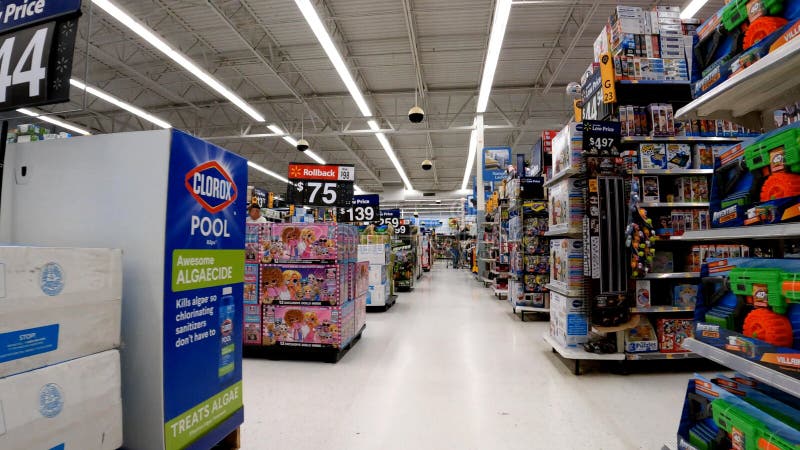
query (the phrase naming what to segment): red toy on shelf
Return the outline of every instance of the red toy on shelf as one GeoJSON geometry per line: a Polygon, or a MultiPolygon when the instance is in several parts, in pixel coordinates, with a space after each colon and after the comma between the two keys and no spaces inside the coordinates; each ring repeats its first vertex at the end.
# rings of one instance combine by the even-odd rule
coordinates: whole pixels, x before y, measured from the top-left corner
{"type": "Polygon", "coordinates": [[[778,172],[772,174],[764,183],[761,190],[760,201],[764,202],[796,196],[800,195],[800,175],[782,172],[778,172]]]}
{"type": "Polygon", "coordinates": [[[793,343],[793,332],[791,324],[788,318],[765,308],[758,308],[750,312],[745,319],[742,333],[748,337],[759,339],[773,345],[787,347],[791,347],[793,343]]]}

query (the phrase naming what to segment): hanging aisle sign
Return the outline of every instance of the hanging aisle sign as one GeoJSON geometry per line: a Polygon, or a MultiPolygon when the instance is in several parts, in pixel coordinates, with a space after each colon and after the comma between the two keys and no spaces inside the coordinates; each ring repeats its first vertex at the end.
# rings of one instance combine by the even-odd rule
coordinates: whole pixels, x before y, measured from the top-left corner
{"type": "Polygon", "coordinates": [[[325,165],[290,163],[288,172],[289,184],[287,190],[287,203],[294,205],[329,207],[348,207],[352,205],[355,177],[355,167],[351,165],[339,165],[331,164],[325,165]]]}
{"type": "Polygon", "coordinates": [[[371,194],[369,195],[357,195],[353,197],[352,206],[346,207],[341,207],[337,208],[337,222],[355,222],[359,223],[364,222],[378,222],[380,213],[379,206],[379,194],[371,194]]]}
{"type": "Polygon", "coordinates": [[[0,68],[0,112],[28,106],[34,106],[68,101],[74,49],[81,4],[81,0],[18,0],[0,3],[0,68]]]}

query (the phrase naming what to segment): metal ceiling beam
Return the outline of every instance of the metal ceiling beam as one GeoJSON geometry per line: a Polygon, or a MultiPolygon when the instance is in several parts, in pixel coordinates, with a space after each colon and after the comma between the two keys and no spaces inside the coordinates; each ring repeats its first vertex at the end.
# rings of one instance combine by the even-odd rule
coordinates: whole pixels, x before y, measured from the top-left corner
{"type": "MultiPolygon", "coordinates": [[[[330,127],[332,126],[329,120],[325,120],[322,115],[311,106],[306,100],[304,96],[295,85],[286,80],[269,59],[254,47],[252,43],[240,32],[238,27],[233,22],[225,13],[225,12],[210,0],[207,0],[207,4],[241,41],[245,46],[281,83],[292,95],[294,99],[304,106],[308,112],[330,127]]],[[[360,165],[362,166],[369,175],[379,183],[382,181],[373,167],[367,163],[366,158],[353,148],[353,143],[339,138],[340,142],[356,161],[360,165]]],[[[274,45],[269,46],[271,49],[276,48],[280,51],[276,41],[246,2],[241,3],[251,16],[262,29],[265,35],[274,45]]],[[[308,80],[301,76],[310,90],[312,88],[308,80]]],[[[288,59],[284,54],[283,59],[288,59]]]]}
{"type": "Polygon", "coordinates": [[[563,54],[558,64],[551,74],[550,78],[543,91],[542,94],[546,96],[567,61],[569,56],[580,40],[595,13],[600,5],[599,0],[594,0],[593,4],[585,14],[582,21],[575,32],[574,32],[572,40],[563,54]]]}

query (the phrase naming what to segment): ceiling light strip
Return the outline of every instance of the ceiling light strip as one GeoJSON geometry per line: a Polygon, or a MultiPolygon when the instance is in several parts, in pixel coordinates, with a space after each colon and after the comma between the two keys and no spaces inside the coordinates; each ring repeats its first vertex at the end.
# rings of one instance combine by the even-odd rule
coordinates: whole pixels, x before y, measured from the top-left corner
{"type": "Polygon", "coordinates": [[[467,164],[465,170],[464,177],[462,183],[461,190],[466,190],[469,183],[470,177],[471,172],[472,174],[472,168],[475,162],[477,151],[477,131],[473,130],[470,135],[469,147],[467,164]]]}
{"type": "MultiPolygon", "coordinates": [[[[372,117],[372,112],[364,97],[327,30],[310,0],[294,0],[297,6],[337,72],[363,116],[368,118],[372,117]]],[[[407,190],[413,190],[413,187],[391,146],[384,134],[379,132],[380,128],[375,120],[369,119],[368,123],[371,130],[376,132],[375,135],[403,181],[407,190]]]]}
{"type": "Polygon", "coordinates": [[[16,111],[29,116],[34,117],[38,119],[52,124],[71,131],[87,136],[92,135],[92,133],[86,130],[75,125],[58,119],[54,117],[49,116],[27,109],[21,108],[16,110],[16,111]]]}
{"type": "Polygon", "coordinates": [[[493,20],[484,66],[476,109],[478,113],[484,113],[487,107],[497,66],[510,13],[512,0],[497,0],[493,20]]]}
{"type": "Polygon", "coordinates": [[[93,0],[93,3],[102,9],[112,17],[131,30],[175,62],[195,76],[212,89],[227,99],[255,120],[263,123],[266,119],[257,111],[241,98],[230,90],[215,78],[178,51],[174,49],[151,30],[143,25],[131,16],[108,0],[93,0]]]}
{"type": "Polygon", "coordinates": [[[342,57],[312,4],[310,0],[295,0],[295,2],[333,65],[358,107],[364,117],[371,117],[372,113],[355,81],[347,67],[342,57]]]}
{"type": "Polygon", "coordinates": [[[99,98],[144,119],[160,127],[167,129],[172,127],[169,123],[157,117],[150,114],[145,111],[119,99],[111,95],[92,86],[86,84],[79,80],[72,78],[74,79],[70,79],[70,84],[75,87],[99,98]]]}
{"type": "Polygon", "coordinates": [[[682,10],[680,14],[680,19],[688,19],[693,18],[698,11],[709,1],[707,0],[692,0],[687,7],[682,10]]]}
{"type": "Polygon", "coordinates": [[[248,161],[247,163],[249,167],[250,167],[265,174],[277,179],[283,182],[288,184],[289,180],[282,176],[272,171],[267,169],[260,165],[252,162],[253,161],[248,161]]]}

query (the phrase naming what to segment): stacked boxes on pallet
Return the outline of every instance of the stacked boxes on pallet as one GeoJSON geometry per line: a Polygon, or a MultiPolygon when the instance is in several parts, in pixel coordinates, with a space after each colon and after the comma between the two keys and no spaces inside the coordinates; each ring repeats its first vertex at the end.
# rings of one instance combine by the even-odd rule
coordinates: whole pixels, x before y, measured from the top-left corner
{"type": "Polygon", "coordinates": [[[122,412],[120,359],[118,351],[120,340],[122,276],[121,251],[106,249],[0,247],[0,390],[0,449],[50,448],[115,449],[122,446],[122,412]]]}
{"type": "Polygon", "coordinates": [[[246,243],[244,343],[250,346],[279,346],[329,348],[340,349],[346,347],[365,325],[366,301],[369,278],[369,262],[356,263],[358,235],[353,226],[326,223],[307,224],[248,224],[246,243]]]}
{"type": "Polygon", "coordinates": [[[366,300],[366,305],[372,307],[381,307],[386,306],[389,302],[390,292],[388,270],[390,249],[388,244],[361,244],[358,248],[359,261],[367,261],[369,264],[369,285],[366,300]]]}

